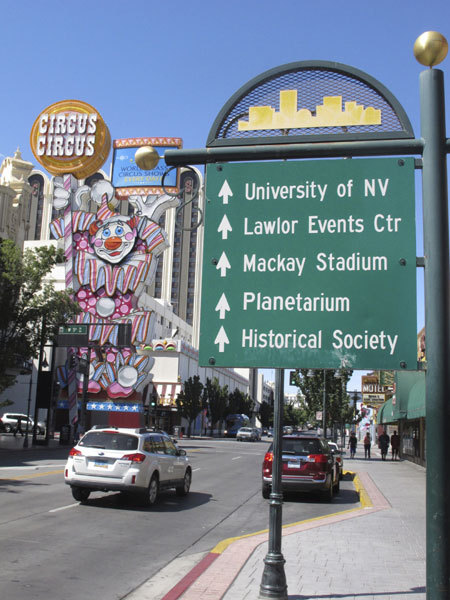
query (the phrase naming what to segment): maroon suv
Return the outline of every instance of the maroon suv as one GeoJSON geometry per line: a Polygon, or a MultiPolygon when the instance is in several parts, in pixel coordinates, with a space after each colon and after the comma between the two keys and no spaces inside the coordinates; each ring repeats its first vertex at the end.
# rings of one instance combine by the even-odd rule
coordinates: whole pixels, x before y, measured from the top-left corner
{"type": "MultiPolygon", "coordinates": [[[[282,436],[282,491],[307,492],[320,492],[324,499],[331,502],[334,494],[339,491],[339,470],[333,454],[325,439],[316,435],[296,433],[282,436]]],[[[269,498],[272,481],[273,445],[271,445],[264,458],[262,469],[262,494],[264,498],[269,498]]]]}

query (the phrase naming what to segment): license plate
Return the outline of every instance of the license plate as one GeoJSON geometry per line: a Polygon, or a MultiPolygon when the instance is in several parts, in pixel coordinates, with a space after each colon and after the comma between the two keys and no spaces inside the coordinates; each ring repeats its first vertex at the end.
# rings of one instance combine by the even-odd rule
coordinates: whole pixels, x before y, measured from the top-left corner
{"type": "Polygon", "coordinates": [[[108,463],[105,461],[100,460],[96,460],[95,462],[94,460],[94,466],[97,467],[106,468],[108,467],[108,463]]]}
{"type": "Polygon", "coordinates": [[[296,469],[300,468],[300,462],[299,460],[297,461],[288,461],[288,463],[287,465],[289,469],[296,469]]]}

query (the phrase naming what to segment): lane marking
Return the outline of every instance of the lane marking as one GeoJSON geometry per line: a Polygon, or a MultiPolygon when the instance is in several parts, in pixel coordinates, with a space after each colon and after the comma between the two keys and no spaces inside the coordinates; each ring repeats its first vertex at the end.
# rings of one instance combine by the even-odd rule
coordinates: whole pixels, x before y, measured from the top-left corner
{"type": "Polygon", "coordinates": [[[0,478],[0,481],[13,481],[18,480],[29,479],[39,477],[56,474],[60,474],[64,473],[64,469],[60,469],[60,470],[51,471],[40,473],[32,473],[25,475],[18,476],[5,478],[0,478]]]}
{"type": "Polygon", "coordinates": [[[77,502],[72,504],[64,506],[54,509],[48,511],[49,513],[53,513],[68,509],[77,506],[79,506],[79,502],[77,502]]]}
{"type": "Polygon", "coordinates": [[[8,466],[0,467],[0,471],[15,470],[28,470],[26,469],[36,470],[46,468],[54,468],[63,466],[65,465],[60,463],[56,463],[54,464],[35,465],[17,466],[8,466]]]}
{"type": "Polygon", "coordinates": [[[241,456],[237,456],[237,457],[232,458],[232,460],[236,460],[241,458],[241,456]]]}
{"type": "Polygon", "coordinates": [[[191,472],[195,472],[201,470],[201,468],[196,468],[191,470],[193,471],[191,472]]]}

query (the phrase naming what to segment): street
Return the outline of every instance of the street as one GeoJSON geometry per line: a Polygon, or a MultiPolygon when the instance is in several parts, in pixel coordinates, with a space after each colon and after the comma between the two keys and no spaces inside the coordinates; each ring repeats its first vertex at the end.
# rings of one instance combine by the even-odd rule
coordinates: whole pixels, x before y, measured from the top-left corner
{"type": "MultiPolygon", "coordinates": [[[[69,449],[63,447],[41,453],[45,458],[34,460],[29,453],[14,452],[14,460],[4,450],[0,457],[0,483],[1,503],[0,530],[2,538],[0,588],[2,597],[12,600],[34,599],[71,600],[95,596],[109,600],[122,598],[177,557],[209,551],[221,540],[268,529],[269,502],[261,496],[261,464],[269,443],[265,440],[254,443],[239,443],[234,440],[206,439],[180,440],[179,446],[187,450],[192,462],[193,480],[190,494],[185,498],[177,497],[173,491],[162,492],[155,508],[143,508],[136,502],[123,503],[117,493],[93,493],[85,506],[73,501],[69,487],[63,483],[63,467],[69,449]]],[[[340,493],[330,505],[314,497],[287,496],[283,507],[283,523],[291,523],[356,507],[358,498],[351,481],[342,481],[340,493]]]]}

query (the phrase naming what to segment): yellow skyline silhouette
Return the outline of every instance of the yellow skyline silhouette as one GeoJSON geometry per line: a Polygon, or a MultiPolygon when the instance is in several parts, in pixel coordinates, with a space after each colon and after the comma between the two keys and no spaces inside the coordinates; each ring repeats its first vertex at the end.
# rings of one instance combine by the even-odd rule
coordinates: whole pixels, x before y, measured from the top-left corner
{"type": "Polygon", "coordinates": [[[316,114],[305,108],[297,110],[297,90],[281,90],[280,95],[280,108],[278,112],[270,106],[257,106],[249,107],[249,121],[238,121],[238,131],[304,128],[340,126],[375,125],[381,124],[381,110],[370,107],[365,108],[354,101],[346,102],[344,110],[342,110],[342,96],[329,96],[323,98],[323,105],[316,105],[316,114]]]}

